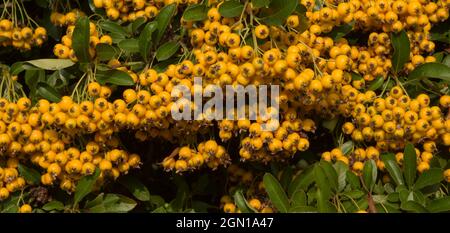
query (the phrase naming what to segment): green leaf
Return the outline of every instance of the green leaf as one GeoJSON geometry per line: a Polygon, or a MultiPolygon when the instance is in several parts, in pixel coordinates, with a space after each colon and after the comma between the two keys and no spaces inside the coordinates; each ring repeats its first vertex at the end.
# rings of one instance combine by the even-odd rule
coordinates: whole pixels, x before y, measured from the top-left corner
{"type": "Polygon", "coordinates": [[[295,10],[297,6],[299,1],[295,0],[286,0],[282,1],[273,1],[270,3],[268,8],[263,8],[262,11],[262,17],[260,20],[264,23],[268,25],[279,26],[283,24],[288,16],[292,14],[295,10]]]}
{"type": "Polygon", "coordinates": [[[353,152],[354,145],[353,141],[350,140],[342,144],[340,148],[343,154],[346,155],[350,153],[352,150],[353,152]]]}
{"type": "Polygon", "coordinates": [[[337,192],[338,190],[338,176],[336,171],[330,162],[328,162],[323,160],[319,162],[319,166],[322,168],[325,173],[326,177],[327,175],[328,182],[331,188],[337,192]]]}
{"type": "Polygon", "coordinates": [[[294,178],[290,185],[288,189],[288,193],[290,197],[298,190],[303,189],[303,190],[307,190],[310,185],[314,182],[314,178],[313,167],[311,167],[309,168],[298,175],[294,178]]]}
{"type": "Polygon", "coordinates": [[[150,50],[152,46],[153,42],[152,39],[152,35],[156,30],[158,25],[157,21],[154,21],[147,23],[140,35],[139,40],[139,44],[138,42],[140,53],[141,51],[141,55],[147,63],[149,56],[150,50]]]}
{"type": "Polygon", "coordinates": [[[314,167],[314,175],[317,187],[321,190],[321,194],[323,198],[328,200],[331,195],[330,185],[328,181],[328,178],[325,173],[322,167],[317,164],[314,167]]]}
{"type": "Polygon", "coordinates": [[[157,21],[157,30],[156,34],[153,35],[154,45],[159,45],[159,43],[165,33],[168,26],[175,12],[176,8],[176,4],[171,4],[163,7],[155,18],[155,21],[157,21]]]}
{"type": "Polygon", "coordinates": [[[346,173],[346,178],[347,182],[351,185],[352,188],[356,189],[360,189],[361,186],[360,181],[357,175],[355,175],[352,171],[348,170],[346,173]]]}
{"type": "Polygon", "coordinates": [[[404,157],[403,170],[406,183],[410,189],[414,184],[414,182],[416,177],[417,165],[417,161],[416,152],[413,145],[414,144],[408,143],[405,148],[404,151],[404,157]]]}
{"type": "Polygon", "coordinates": [[[404,185],[404,182],[402,174],[400,169],[395,159],[395,157],[393,153],[386,153],[381,155],[381,158],[384,163],[386,168],[393,179],[397,185],[404,185]]]}
{"type": "Polygon", "coordinates": [[[362,80],[363,78],[361,75],[354,72],[351,72],[352,81],[353,80],[362,80]]]}
{"type": "Polygon", "coordinates": [[[400,209],[410,212],[419,213],[427,213],[428,211],[423,206],[418,203],[414,201],[406,201],[408,202],[401,203],[400,209]]]}
{"type": "Polygon", "coordinates": [[[64,209],[64,205],[63,203],[59,201],[54,200],[52,201],[51,201],[46,204],[41,208],[46,211],[50,211],[55,210],[60,211],[64,209]]]}
{"type": "Polygon", "coordinates": [[[73,30],[72,43],[72,48],[74,49],[77,59],[82,63],[88,63],[90,60],[89,47],[90,37],[90,33],[89,20],[88,18],[84,16],[85,17],[80,17],[76,22],[74,32],[73,30]]]}
{"type": "Polygon", "coordinates": [[[134,39],[127,39],[123,40],[118,43],[118,47],[128,53],[136,53],[140,52],[139,41],[140,40],[134,39]]]}
{"type": "Polygon", "coordinates": [[[75,193],[74,198],[74,205],[78,204],[83,198],[91,192],[96,181],[100,174],[100,170],[97,168],[94,173],[94,174],[89,176],[85,176],[80,179],[77,184],[75,193]]]}
{"type": "Polygon", "coordinates": [[[10,68],[10,72],[12,76],[17,75],[26,70],[41,70],[33,65],[27,64],[24,62],[15,62],[17,63],[12,64],[10,68]]]}
{"type": "Polygon", "coordinates": [[[340,39],[349,33],[353,30],[354,22],[352,22],[348,24],[344,24],[340,26],[334,27],[332,31],[325,35],[331,38],[335,41],[339,40],[340,39]]]}
{"type": "Polygon", "coordinates": [[[132,32],[137,32],[141,26],[145,24],[146,20],[146,18],[142,17],[137,18],[135,21],[134,20],[131,26],[132,32]]]}
{"type": "Polygon", "coordinates": [[[332,166],[334,166],[334,170],[335,169],[338,176],[338,192],[341,192],[346,186],[346,180],[348,168],[348,165],[340,161],[338,161],[332,166]]]}
{"type": "Polygon", "coordinates": [[[127,197],[123,195],[117,194],[107,194],[105,198],[105,202],[103,203],[105,207],[106,212],[111,213],[126,213],[134,209],[137,205],[136,201],[127,197]],[[112,201],[108,203],[105,203],[106,201],[110,196],[114,198],[117,201],[112,201]]]}
{"type": "Polygon", "coordinates": [[[145,185],[136,178],[136,177],[128,175],[129,176],[124,176],[119,179],[119,183],[126,187],[133,195],[135,197],[139,200],[142,201],[149,201],[150,199],[150,193],[145,185]]]}
{"type": "Polygon", "coordinates": [[[445,197],[433,200],[427,205],[427,209],[431,212],[433,213],[442,212],[449,212],[450,210],[450,196],[445,196],[445,197]]]}
{"type": "Polygon", "coordinates": [[[201,4],[195,4],[187,7],[183,13],[183,14],[182,18],[187,21],[201,21],[207,18],[207,9],[205,5],[201,4]]]}
{"type": "Polygon", "coordinates": [[[252,7],[255,8],[259,8],[266,7],[270,4],[271,0],[252,0],[251,3],[252,3],[252,7]]]}
{"type": "Polygon", "coordinates": [[[234,194],[234,201],[239,209],[242,213],[253,213],[255,212],[250,206],[244,196],[242,192],[242,190],[237,190],[234,194]]]}
{"type": "Polygon", "coordinates": [[[165,203],[165,201],[161,196],[157,195],[150,195],[150,201],[149,199],[150,203],[151,203],[157,207],[163,206],[165,203]]]}
{"type": "Polygon", "coordinates": [[[444,64],[436,63],[426,63],[417,67],[409,74],[408,79],[410,80],[428,78],[434,78],[444,80],[448,82],[450,82],[450,67],[444,64]]]}
{"type": "Polygon", "coordinates": [[[61,100],[61,96],[53,87],[48,84],[44,82],[38,82],[37,85],[37,93],[44,98],[50,101],[54,102],[58,102],[61,100]]]}
{"type": "Polygon", "coordinates": [[[289,202],[288,198],[281,185],[274,176],[269,173],[265,173],[263,180],[265,189],[271,201],[278,211],[285,213],[288,211],[289,207],[289,202]]]}
{"type": "Polygon", "coordinates": [[[326,120],[322,122],[322,126],[327,129],[331,132],[333,132],[339,120],[339,118],[338,117],[328,120],[326,120]]]}
{"type": "Polygon", "coordinates": [[[107,44],[99,43],[96,47],[96,51],[97,59],[100,61],[107,61],[113,59],[117,54],[117,50],[116,48],[112,46],[107,44]]]}
{"type": "Polygon", "coordinates": [[[98,70],[95,76],[97,81],[102,85],[106,84],[107,83],[116,85],[121,86],[130,86],[134,85],[134,82],[130,75],[126,72],[119,70],[114,70],[116,69],[112,70],[102,71],[98,70]]]}
{"type": "Polygon", "coordinates": [[[434,185],[440,183],[443,179],[443,173],[442,169],[438,168],[432,168],[428,170],[423,172],[418,178],[413,188],[416,190],[419,190],[428,186],[434,185]]]}
{"type": "Polygon", "coordinates": [[[382,86],[384,82],[384,78],[382,76],[378,76],[375,80],[373,80],[368,88],[368,90],[372,90],[373,91],[377,90],[382,86]]]}
{"type": "Polygon", "coordinates": [[[178,50],[180,46],[181,45],[177,42],[171,41],[165,43],[158,48],[156,52],[156,57],[158,60],[159,61],[163,61],[168,59],[174,55],[178,50]]]}
{"type": "Polygon", "coordinates": [[[76,63],[74,63],[69,59],[37,59],[39,60],[34,60],[26,61],[26,63],[28,63],[36,67],[46,70],[58,70],[70,67],[74,65],[76,63]]]}
{"type": "Polygon", "coordinates": [[[39,70],[26,70],[24,75],[25,83],[28,87],[30,90],[30,95],[31,99],[35,98],[37,86],[37,83],[41,81],[45,81],[45,71],[41,69],[37,69],[39,70]]]}
{"type": "Polygon", "coordinates": [[[446,55],[445,58],[443,58],[441,63],[449,67],[450,67],[450,55],[446,55]]]}
{"type": "Polygon", "coordinates": [[[99,24],[100,28],[105,31],[109,32],[114,33],[117,35],[119,35],[124,38],[125,38],[127,34],[128,34],[124,28],[117,23],[112,21],[107,20],[105,21],[100,21],[99,24]]]}
{"type": "Polygon", "coordinates": [[[394,50],[392,58],[392,69],[394,73],[397,73],[402,70],[403,67],[405,63],[409,60],[410,50],[410,42],[408,37],[405,31],[403,29],[401,32],[397,33],[391,33],[391,42],[394,50]]]}
{"type": "Polygon", "coordinates": [[[20,198],[20,192],[14,192],[16,193],[12,193],[12,195],[7,199],[2,201],[1,205],[2,203],[1,213],[17,213],[19,208],[18,205],[20,198]]]}
{"type": "Polygon", "coordinates": [[[292,195],[291,200],[292,206],[303,206],[307,205],[307,199],[306,194],[304,190],[298,190],[292,195]]]}
{"type": "Polygon", "coordinates": [[[292,168],[292,167],[289,166],[284,169],[283,170],[281,176],[279,180],[280,180],[280,184],[282,185],[283,189],[287,190],[291,182],[293,177],[294,171],[292,168]]]}
{"type": "Polygon", "coordinates": [[[237,0],[228,0],[230,1],[226,1],[221,4],[218,10],[222,17],[226,17],[231,18],[235,17],[240,16],[244,8],[244,5],[237,0]]]}
{"type": "Polygon", "coordinates": [[[354,199],[358,199],[364,196],[366,194],[363,191],[359,190],[353,190],[345,192],[342,195],[345,197],[354,199]]]}
{"type": "Polygon", "coordinates": [[[87,200],[84,207],[85,209],[89,209],[95,206],[101,205],[103,202],[104,193],[100,193],[99,195],[92,200],[87,200]]]}
{"type": "Polygon", "coordinates": [[[366,187],[368,192],[371,193],[376,182],[377,174],[377,168],[376,164],[374,160],[370,159],[365,162],[363,170],[363,177],[364,183],[366,187]]]}
{"type": "Polygon", "coordinates": [[[289,213],[313,213],[317,212],[317,209],[315,207],[309,206],[293,206],[289,209],[289,213]]]}
{"type": "Polygon", "coordinates": [[[32,168],[27,167],[21,164],[19,164],[18,167],[19,174],[24,177],[25,180],[31,184],[36,185],[40,183],[40,180],[41,176],[39,172],[32,168]]]}
{"type": "Polygon", "coordinates": [[[321,213],[328,213],[335,212],[330,202],[329,201],[329,196],[325,193],[329,192],[323,190],[319,187],[316,192],[317,203],[318,211],[321,213]]]}

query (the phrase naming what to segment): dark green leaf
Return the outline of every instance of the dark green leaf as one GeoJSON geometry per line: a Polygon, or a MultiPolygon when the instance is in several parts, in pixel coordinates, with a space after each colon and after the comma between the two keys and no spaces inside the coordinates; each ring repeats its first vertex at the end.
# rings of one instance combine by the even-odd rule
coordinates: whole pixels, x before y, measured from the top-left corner
{"type": "Polygon", "coordinates": [[[117,194],[107,194],[105,198],[105,202],[103,203],[105,207],[106,212],[111,213],[126,213],[130,211],[135,208],[137,204],[134,200],[127,197],[123,195],[117,194]],[[113,196],[117,201],[106,203],[105,203],[107,199],[109,196],[113,196]]]}
{"type": "Polygon", "coordinates": [[[296,176],[291,183],[288,189],[288,192],[289,196],[292,196],[296,190],[301,190],[299,189],[307,190],[310,185],[314,182],[314,178],[313,167],[311,167],[296,176]]]}
{"type": "Polygon", "coordinates": [[[26,70],[41,70],[33,65],[27,64],[24,62],[15,62],[17,63],[12,64],[10,68],[10,72],[12,76],[17,75],[26,70]]]}
{"type": "Polygon", "coordinates": [[[251,3],[252,3],[252,7],[255,8],[259,8],[266,7],[270,4],[271,0],[252,0],[251,3]]]}
{"type": "Polygon", "coordinates": [[[139,44],[138,42],[140,53],[141,51],[141,56],[145,59],[143,60],[147,62],[149,58],[150,49],[151,49],[153,43],[152,41],[152,37],[153,31],[154,33],[157,28],[158,24],[156,20],[151,22],[147,23],[140,35],[139,40],[139,44]]]}
{"type": "Polygon", "coordinates": [[[159,12],[155,19],[156,22],[157,20],[157,32],[153,36],[154,42],[154,46],[159,45],[159,43],[165,33],[168,26],[174,14],[177,7],[176,4],[171,4],[163,7],[159,12]]]}
{"type": "Polygon", "coordinates": [[[59,102],[61,98],[61,96],[53,87],[46,83],[42,82],[38,82],[37,85],[37,93],[44,98],[50,101],[55,102],[59,102]]]}
{"type": "Polygon", "coordinates": [[[373,80],[368,88],[368,90],[372,90],[373,91],[377,90],[382,86],[384,82],[384,78],[382,76],[378,76],[375,80],[373,80]]]}
{"type": "Polygon", "coordinates": [[[87,200],[84,207],[86,209],[90,209],[95,206],[101,205],[103,202],[104,197],[104,193],[100,193],[99,195],[92,200],[87,200]]]}
{"type": "Polygon", "coordinates": [[[414,201],[409,201],[401,203],[401,209],[409,212],[420,213],[427,213],[428,211],[423,206],[418,203],[414,201]]]}
{"type": "Polygon", "coordinates": [[[147,19],[143,17],[139,17],[139,18],[135,20],[132,24],[132,32],[137,32],[141,26],[145,24],[146,20],[147,19]]]}
{"type": "Polygon", "coordinates": [[[450,210],[450,196],[446,196],[432,201],[427,205],[427,209],[431,212],[433,213],[442,212],[449,212],[450,210]]]}
{"type": "Polygon", "coordinates": [[[273,1],[270,3],[268,8],[263,8],[261,21],[262,22],[268,25],[279,26],[283,24],[288,16],[292,14],[295,10],[299,2],[300,1],[294,0],[286,0],[282,1],[273,1]]]}
{"type": "Polygon", "coordinates": [[[359,189],[361,186],[360,181],[357,175],[355,175],[352,171],[348,170],[346,173],[346,178],[347,182],[351,185],[351,187],[355,189],[359,189]]]}
{"type": "Polygon", "coordinates": [[[60,211],[64,209],[64,205],[63,203],[59,201],[54,200],[52,201],[51,201],[46,204],[41,208],[46,211],[50,211],[55,210],[60,211]]]}
{"type": "Polygon", "coordinates": [[[128,53],[136,53],[140,52],[139,41],[140,40],[134,39],[127,39],[123,40],[118,43],[118,47],[128,53]]]}
{"type": "Polygon", "coordinates": [[[90,33],[89,20],[86,16],[78,18],[78,19],[75,25],[75,28],[73,32],[72,41],[72,48],[74,49],[77,59],[82,63],[88,63],[90,60],[89,47],[90,37],[90,33]]]}
{"type": "Polygon", "coordinates": [[[182,18],[187,21],[201,21],[207,18],[207,9],[205,5],[201,4],[195,4],[187,7],[183,14],[182,18]]]}
{"type": "Polygon", "coordinates": [[[358,199],[364,196],[366,194],[363,191],[359,190],[353,190],[345,192],[342,195],[345,197],[354,199],[358,199]]]}
{"type": "Polygon", "coordinates": [[[446,55],[445,58],[443,58],[441,63],[449,67],[450,67],[450,55],[446,55]]]}
{"type": "Polygon", "coordinates": [[[83,198],[91,192],[96,181],[100,174],[100,170],[97,168],[94,173],[94,174],[89,176],[85,176],[80,179],[77,184],[75,193],[74,198],[74,205],[78,204],[83,198]]]}
{"type": "Polygon", "coordinates": [[[158,60],[159,61],[163,61],[168,59],[174,55],[178,50],[180,46],[181,45],[177,42],[171,41],[165,43],[158,48],[156,52],[156,57],[158,60]]]}
{"type": "Polygon", "coordinates": [[[289,209],[289,213],[313,213],[317,212],[317,209],[315,207],[309,206],[293,206],[289,209]]]}
{"type": "Polygon", "coordinates": [[[322,126],[327,129],[331,132],[333,132],[338,122],[339,118],[335,117],[337,118],[329,119],[331,120],[326,120],[322,122],[322,126]]]}
{"type": "Polygon", "coordinates": [[[307,199],[306,194],[304,190],[298,190],[292,195],[291,200],[292,206],[303,206],[307,205],[307,199]]]}
{"type": "Polygon", "coordinates": [[[369,193],[372,192],[373,188],[374,184],[375,186],[377,175],[377,167],[375,161],[371,159],[372,160],[367,160],[364,165],[363,172],[363,177],[364,183],[369,193]]]}
{"type": "Polygon", "coordinates": [[[404,175],[406,183],[410,189],[414,184],[414,182],[416,177],[417,165],[417,161],[416,152],[413,145],[414,144],[408,143],[405,148],[404,151],[404,158],[403,167],[404,175]]]}
{"type": "Polygon", "coordinates": [[[323,160],[319,162],[319,166],[323,169],[328,180],[328,182],[331,188],[337,192],[338,190],[338,176],[336,171],[330,162],[328,162],[323,160]]]}
{"type": "Polygon", "coordinates": [[[274,176],[269,173],[266,173],[263,178],[264,186],[267,193],[272,203],[277,209],[279,211],[283,213],[287,212],[289,208],[289,201],[287,196],[281,185],[274,176]]]}
{"type": "Polygon", "coordinates": [[[119,183],[126,187],[133,195],[135,197],[139,200],[142,201],[149,201],[150,199],[150,194],[146,186],[135,177],[133,176],[127,175],[129,176],[124,176],[119,179],[119,183]]]}
{"type": "Polygon", "coordinates": [[[108,70],[106,71],[97,71],[96,75],[96,79],[99,83],[103,85],[107,83],[116,85],[121,86],[130,86],[134,85],[134,82],[130,75],[126,72],[119,70],[108,70]]]}
{"type": "Polygon", "coordinates": [[[404,185],[404,181],[403,178],[402,173],[395,159],[395,157],[393,153],[387,153],[381,155],[381,158],[384,163],[386,168],[393,179],[397,185],[404,185]]]}
{"type": "Polygon", "coordinates": [[[105,31],[113,33],[122,37],[125,38],[127,34],[126,30],[121,26],[117,23],[112,21],[106,20],[108,21],[100,21],[99,24],[100,28],[105,31]]]}
{"type": "Polygon", "coordinates": [[[282,185],[283,189],[287,190],[290,184],[293,177],[294,171],[292,168],[293,167],[287,166],[282,172],[282,174],[280,178],[280,184],[282,185]]]}
{"type": "Polygon", "coordinates": [[[326,175],[323,168],[317,164],[314,167],[314,175],[317,187],[321,190],[321,194],[323,198],[328,200],[331,195],[330,184],[326,175]]]}
{"type": "Polygon", "coordinates": [[[323,190],[319,187],[317,190],[316,194],[318,211],[321,213],[330,213],[335,212],[335,210],[329,201],[329,198],[326,192],[329,192],[323,190]],[[325,195],[324,193],[325,192],[325,195]]]}
{"type": "Polygon", "coordinates": [[[41,176],[39,172],[32,168],[27,167],[21,164],[19,164],[18,167],[19,174],[29,183],[35,185],[39,184],[41,176]]]}
{"type": "Polygon", "coordinates": [[[450,82],[450,67],[446,65],[438,63],[425,63],[415,68],[408,76],[409,80],[428,78],[434,78],[444,80],[448,82],[450,82]]]}
{"type": "Polygon", "coordinates": [[[97,59],[99,59],[101,61],[107,61],[112,59],[116,56],[118,51],[117,50],[116,48],[110,45],[101,43],[96,46],[96,51],[97,59]]]}
{"type": "Polygon", "coordinates": [[[410,42],[408,37],[405,31],[403,29],[401,32],[397,33],[391,33],[391,42],[394,50],[392,58],[392,69],[394,73],[397,73],[402,70],[403,67],[405,63],[409,60],[410,50],[410,42]]]}
{"type": "Polygon", "coordinates": [[[443,173],[442,169],[438,168],[432,168],[428,170],[423,172],[418,178],[415,184],[414,183],[414,188],[415,190],[419,190],[428,186],[434,185],[440,183],[443,179],[443,173]]]}
{"type": "Polygon", "coordinates": [[[250,206],[247,202],[242,192],[242,190],[237,190],[234,195],[234,201],[239,209],[242,213],[253,213],[255,212],[250,206]]]}
{"type": "Polygon", "coordinates": [[[354,23],[353,21],[352,23],[346,24],[344,24],[340,26],[334,27],[332,31],[325,35],[331,38],[335,41],[336,41],[340,39],[352,31],[354,23]]]}
{"type": "Polygon", "coordinates": [[[346,180],[348,168],[348,165],[340,161],[338,161],[333,165],[335,169],[338,176],[338,192],[341,192],[345,188],[347,183],[346,180]]]}
{"type": "Polygon", "coordinates": [[[220,5],[220,6],[218,10],[222,17],[226,17],[230,18],[240,16],[244,8],[244,5],[237,0],[229,0],[224,2],[220,5]]]}

